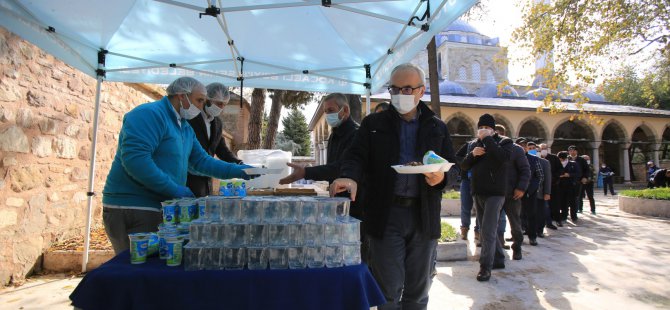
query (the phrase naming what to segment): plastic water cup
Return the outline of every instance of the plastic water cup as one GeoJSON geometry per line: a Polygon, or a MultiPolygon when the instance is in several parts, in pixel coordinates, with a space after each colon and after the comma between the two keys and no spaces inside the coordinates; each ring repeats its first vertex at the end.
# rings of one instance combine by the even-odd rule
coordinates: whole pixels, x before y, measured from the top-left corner
{"type": "Polygon", "coordinates": [[[177,204],[179,208],[179,222],[182,223],[188,223],[192,221],[193,217],[195,214],[195,201],[192,199],[181,199],[177,204]]]}
{"type": "Polygon", "coordinates": [[[159,258],[162,259],[167,259],[168,255],[168,248],[166,238],[170,237],[174,237],[178,235],[176,230],[159,230],[157,234],[158,234],[159,240],[159,258]]]}
{"type": "Polygon", "coordinates": [[[343,256],[343,261],[344,265],[348,266],[357,265],[361,264],[361,259],[360,242],[352,244],[345,244],[342,246],[343,256]]]}
{"type": "Polygon", "coordinates": [[[205,226],[204,225],[202,220],[198,219],[193,221],[189,227],[190,240],[191,244],[195,245],[199,245],[204,243],[204,239],[203,232],[205,226]]]}
{"type": "Polygon", "coordinates": [[[200,248],[195,247],[191,244],[184,246],[183,251],[183,262],[185,271],[192,271],[199,270],[199,266],[198,262],[199,252],[200,248]]]}
{"type": "Polygon", "coordinates": [[[221,248],[215,247],[204,248],[207,250],[206,261],[203,262],[204,270],[220,270],[224,268],[223,265],[225,253],[221,252],[221,248]]]}
{"type": "Polygon", "coordinates": [[[332,223],[336,221],[337,217],[337,213],[338,201],[332,198],[320,198],[319,201],[319,207],[317,219],[317,222],[322,223],[332,223]]]}
{"type": "Polygon", "coordinates": [[[317,246],[321,246],[324,241],[324,229],[323,224],[303,224],[303,237],[305,245],[317,246]]]}
{"type": "Polygon", "coordinates": [[[290,269],[303,269],[306,267],[305,260],[305,249],[301,246],[292,246],[287,248],[288,265],[290,269]]]}
{"type": "Polygon", "coordinates": [[[166,237],[167,249],[167,257],[166,262],[167,266],[177,266],[181,265],[182,261],[183,237],[179,236],[172,236],[170,237],[166,237]]]}
{"type": "Polygon", "coordinates": [[[304,224],[288,224],[289,226],[289,239],[288,244],[292,246],[300,246],[304,245],[305,241],[304,240],[304,224]]]}
{"type": "Polygon", "coordinates": [[[159,250],[159,238],[157,234],[158,233],[152,232],[150,234],[149,232],[148,248],[147,257],[152,256],[158,254],[159,250]]]}
{"type": "Polygon", "coordinates": [[[268,244],[271,246],[287,246],[289,243],[289,225],[283,224],[268,224],[268,244]]]}
{"type": "Polygon", "coordinates": [[[203,235],[203,243],[207,245],[212,244],[216,244],[220,242],[219,240],[221,233],[219,232],[222,225],[220,222],[209,221],[205,221],[207,222],[204,222],[203,235]]]}
{"type": "Polygon", "coordinates": [[[350,199],[342,197],[333,197],[332,199],[336,201],[337,202],[336,213],[336,219],[339,221],[346,221],[347,217],[349,216],[350,204],[351,203],[350,199]]]}
{"type": "Polygon", "coordinates": [[[134,233],[128,235],[130,244],[130,256],[131,264],[142,264],[146,262],[148,251],[149,233],[134,233]]]}
{"type": "Polygon", "coordinates": [[[247,224],[245,238],[246,236],[246,245],[250,247],[260,247],[268,245],[268,230],[266,225],[262,224],[247,224]]]}
{"type": "Polygon", "coordinates": [[[246,255],[246,248],[238,247],[224,247],[225,267],[226,270],[239,270],[243,269],[245,265],[247,260],[246,255]]]}
{"type": "Polygon", "coordinates": [[[210,220],[216,221],[220,220],[221,206],[219,201],[221,197],[208,197],[206,201],[206,218],[210,220]]]}
{"type": "Polygon", "coordinates": [[[270,269],[288,269],[288,263],[287,248],[283,247],[268,247],[268,257],[270,269]]]}
{"type": "Polygon", "coordinates": [[[242,179],[236,179],[233,179],[232,183],[233,185],[234,196],[241,197],[245,197],[247,194],[247,184],[246,180],[242,179]]]}
{"type": "Polygon", "coordinates": [[[308,246],[304,248],[305,252],[305,262],[308,268],[322,268],[324,265],[324,252],[322,246],[308,246]]]}
{"type": "Polygon", "coordinates": [[[302,201],[296,197],[290,197],[281,201],[282,209],[284,209],[284,216],[283,223],[301,223],[302,220],[301,215],[301,211],[302,201]]]}
{"type": "Polygon", "coordinates": [[[220,181],[219,194],[220,196],[229,197],[234,196],[233,180],[231,179],[225,179],[220,181]]]}
{"type": "Polygon", "coordinates": [[[342,242],[346,244],[350,244],[355,243],[360,241],[360,220],[350,217],[348,217],[346,221],[341,223],[342,231],[342,242]]]}
{"type": "Polygon", "coordinates": [[[318,201],[312,198],[302,198],[302,204],[300,212],[301,212],[301,218],[303,223],[317,223],[318,207],[319,206],[318,201]]]}
{"type": "Polygon", "coordinates": [[[175,202],[173,201],[166,201],[161,203],[162,207],[163,223],[167,223],[176,224],[177,222],[176,210],[177,206],[175,202]]]}
{"type": "Polygon", "coordinates": [[[236,198],[224,198],[219,200],[221,207],[220,219],[225,223],[236,223],[240,222],[240,199],[236,198]]]}
{"type": "Polygon", "coordinates": [[[263,205],[263,219],[265,223],[281,223],[285,217],[285,210],[282,206],[281,200],[275,199],[265,199],[263,205]]]}
{"type": "Polygon", "coordinates": [[[324,259],[326,267],[330,268],[339,267],[343,266],[343,250],[342,245],[328,245],[324,246],[324,259]]]}
{"type": "Polygon", "coordinates": [[[249,270],[263,270],[267,269],[268,263],[267,249],[264,247],[247,247],[247,266],[249,270]]]}
{"type": "Polygon", "coordinates": [[[248,223],[262,223],[263,205],[263,199],[255,197],[248,197],[243,199],[242,199],[240,203],[241,207],[241,222],[248,223]]]}
{"type": "Polygon", "coordinates": [[[328,245],[336,244],[340,244],[342,241],[342,228],[341,223],[328,223],[330,224],[325,224],[323,225],[324,229],[324,243],[328,245]]]}
{"type": "Polygon", "coordinates": [[[241,247],[245,246],[245,233],[246,225],[242,224],[225,224],[224,227],[223,245],[227,247],[241,247]]]}
{"type": "Polygon", "coordinates": [[[204,198],[198,198],[197,201],[197,212],[196,219],[204,219],[206,216],[206,203],[207,197],[202,197],[204,198]]]}

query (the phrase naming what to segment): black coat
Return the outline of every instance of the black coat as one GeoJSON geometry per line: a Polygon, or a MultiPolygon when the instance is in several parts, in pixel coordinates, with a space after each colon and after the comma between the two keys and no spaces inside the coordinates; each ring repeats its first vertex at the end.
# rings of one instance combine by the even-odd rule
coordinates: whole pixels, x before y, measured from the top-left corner
{"type": "MultiPolygon", "coordinates": [[[[205,119],[202,112],[196,117],[188,121],[195,132],[196,137],[203,148],[208,154],[212,156],[216,155],[220,159],[229,162],[239,164],[241,162],[228,148],[222,135],[223,131],[223,125],[221,120],[217,116],[212,120],[210,130],[210,138],[207,137],[205,119]]],[[[187,176],[187,185],[196,197],[202,197],[213,194],[211,177],[193,175],[189,173],[187,176]]]]}
{"type": "Polygon", "coordinates": [[[464,169],[471,170],[471,190],[473,195],[492,196],[505,196],[507,191],[508,183],[507,170],[510,166],[509,163],[514,147],[513,141],[507,137],[494,134],[476,142],[468,152],[461,166],[464,169]],[[472,153],[472,149],[477,146],[486,148],[486,154],[475,157],[472,153]]]}
{"type": "Polygon", "coordinates": [[[327,148],[327,160],[325,165],[310,167],[305,168],[305,179],[312,180],[324,180],[330,182],[339,177],[340,172],[341,160],[346,149],[348,149],[359,126],[351,117],[349,117],[337,127],[333,128],[331,135],[329,136],[327,148]]]}
{"type": "Polygon", "coordinates": [[[585,159],[580,156],[576,156],[576,157],[571,159],[577,164],[577,174],[579,174],[575,177],[581,182],[581,178],[591,178],[589,177],[590,173],[590,170],[589,165],[585,159]]]}
{"type": "MultiPolygon", "coordinates": [[[[363,120],[350,148],[345,154],[342,164],[342,177],[350,178],[358,182],[365,176],[365,180],[363,184],[365,195],[363,199],[364,213],[364,219],[367,233],[376,238],[382,238],[388,221],[389,207],[393,204],[395,183],[397,174],[391,165],[404,164],[399,162],[400,152],[400,143],[399,138],[401,119],[395,108],[391,107],[385,111],[369,115],[363,120]]],[[[447,126],[421,101],[417,107],[420,111],[419,122],[415,155],[420,158],[430,149],[450,162],[454,162],[454,152],[447,126]]],[[[434,186],[429,186],[422,177],[419,181],[420,203],[420,219],[419,228],[430,238],[435,239],[440,236],[440,210],[442,190],[447,183],[446,172],[443,182],[434,186]]]]}

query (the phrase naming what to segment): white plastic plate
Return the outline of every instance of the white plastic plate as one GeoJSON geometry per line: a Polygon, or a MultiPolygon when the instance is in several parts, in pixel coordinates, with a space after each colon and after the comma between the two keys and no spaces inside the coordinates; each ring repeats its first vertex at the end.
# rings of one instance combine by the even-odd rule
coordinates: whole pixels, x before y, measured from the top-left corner
{"type": "Polygon", "coordinates": [[[448,171],[454,164],[452,163],[437,163],[439,164],[434,164],[415,166],[398,165],[390,166],[393,168],[400,174],[417,174],[435,172],[439,171],[444,172],[448,171]]]}

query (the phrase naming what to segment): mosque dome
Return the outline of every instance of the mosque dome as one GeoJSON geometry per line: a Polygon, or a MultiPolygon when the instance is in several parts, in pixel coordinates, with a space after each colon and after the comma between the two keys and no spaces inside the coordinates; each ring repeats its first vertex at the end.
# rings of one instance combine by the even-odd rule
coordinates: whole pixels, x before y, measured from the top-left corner
{"type": "Polygon", "coordinates": [[[494,84],[487,84],[482,87],[476,92],[477,97],[487,98],[510,97],[519,97],[519,95],[515,88],[509,85],[503,86],[499,93],[498,85],[494,84]]]}
{"type": "Polygon", "coordinates": [[[562,99],[559,97],[561,97],[558,91],[545,88],[536,88],[538,89],[531,90],[527,92],[524,96],[532,100],[544,100],[550,93],[554,99],[562,99]]]}
{"type": "Polygon", "coordinates": [[[586,91],[581,95],[589,99],[590,102],[606,102],[606,100],[604,96],[595,92],[591,91],[586,91]]]}
{"type": "Polygon", "coordinates": [[[446,28],[439,33],[436,37],[437,44],[440,45],[446,41],[480,45],[499,46],[499,38],[490,38],[482,33],[475,27],[463,20],[457,19],[446,28]]]}
{"type": "Polygon", "coordinates": [[[481,32],[473,26],[462,20],[458,19],[454,21],[443,31],[454,31],[467,32],[477,34],[481,34],[481,32]]]}
{"type": "MultiPolygon", "coordinates": [[[[450,80],[445,80],[439,83],[439,94],[442,95],[468,95],[468,93],[466,89],[461,85],[455,82],[449,81],[450,80]]],[[[428,87],[425,93],[430,94],[430,90],[428,87]]]]}

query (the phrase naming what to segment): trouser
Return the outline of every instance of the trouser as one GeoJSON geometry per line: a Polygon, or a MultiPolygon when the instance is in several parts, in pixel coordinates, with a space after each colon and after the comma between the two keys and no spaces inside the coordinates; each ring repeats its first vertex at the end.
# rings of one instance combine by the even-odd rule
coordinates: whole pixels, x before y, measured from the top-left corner
{"type": "Polygon", "coordinates": [[[558,210],[558,216],[553,219],[559,221],[566,221],[568,217],[568,211],[570,211],[570,215],[572,219],[576,219],[576,210],[575,205],[576,201],[574,191],[574,186],[570,182],[559,183],[556,190],[556,195],[552,195],[552,201],[556,198],[556,202],[558,210]]]}
{"type": "Polygon", "coordinates": [[[538,212],[537,207],[537,199],[535,194],[531,194],[529,198],[528,195],[524,195],[524,196],[521,200],[522,207],[527,220],[527,227],[526,231],[530,240],[537,239],[537,228],[539,227],[538,222],[544,222],[544,217],[538,216],[540,214],[544,214],[538,212]],[[537,221],[537,219],[542,219],[541,221],[537,221]]]}
{"type": "Polygon", "coordinates": [[[504,263],[505,257],[502,245],[498,240],[497,235],[497,226],[501,210],[505,200],[505,196],[489,196],[475,195],[474,199],[477,212],[477,218],[481,224],[480,229],[480,239],[482,246],[479,262],[482,268],[491,269],[494,263],[504,263]]]}
{"type": "MultiPolygon", "coordinates": [[[[513,240],[512,248],[516,250],[520,249],[521,245],[523,241],[523,232],[521,226],[520,214],[522,205],[521,204],[521,200],[516,200],[511,196],[506,196],[503,206],[504,213],[507,215],[507,219],[509,220],[510,228],[513,240]]],[[[497,233],[501,234],[499,228],[497,233]]],[[[504,230],[503,228],[502,234],[504,234],[504,230]]]]}
{"type": "MultiPolygon", "coordinates": [[[[590,206],[590,211],[595,213],[594,187],[593,189],[593,185],[594,186],[593,182],[590,182],[582,185],[582,191],[580,197],[580,202],[583,202],[583,200],[585,196],[588,198],[590,206]]],[[[580,212],[582,210],[581,206],[580,208],[580,212]]]]}
{"type": "Polygon", "coordinates": [[[613,178],[611,177],[606,177],[608,178],[603,178],[603,183],[604,195],[607,195],[607,190],[609,186],[609,188],[611,195],[615,195],[613,188],[613,178]]]}
{"type": "Polygon", "coordinates": [[[470,228],[472,214],[471,213],[473,204],[473,200],[470,188],[470,180],[466,178],[463,178],[460,185],[460,191],[461,211],[460,215],[461,219],[461,227],[470,228]]]}
{"type": "Polygon", "coordinates": [[[576,211],[578,212],[582,212],[583,202],[582,193],[584,186],[581,182],[577,182],[579,183],[575,186],[575,193],[574,191],[575,197],[575,201],[576,211]]]}
{"type": "Polygon", "coordinates": [[[390,206],[389,211],[389,218],[382,239],[369,236],[370,264],[372,272],[386,299],[386,303],[377,308],[381,310],[390,309],[427,309],[428,294],[432,281],[431,273],[433,269],[437,239],[431,239],[424,234],[420,228],[419,206],[409,207],[390,206]]]}
{"type": "Polygon", "coordinates": [[[536,201],[536,208],[537,212],[536,214],[537,230],[537,234],[543,233],[545,227],[552,224],[552,219],[551,210],[549,205],[550,201],[546,201],[538,198],[536,201]]]}
{"type": "Polygon", "coordinates": [[[507,220],[507,215],[503,207],[500,212],[499,221],[498,219],[497,234],[500,236],[504,236],[505,230],[506,230],[507,220]]]}
{"type": "Polygon", "coordinates": [[[144,232],[154,232],[158,230],[158,226],[162,221],[162,212],[132,209],[106,208],[103,206],[103,221],[106,232],[116,254],[129,249],[129,241],[128,234],[144,232]]]}

